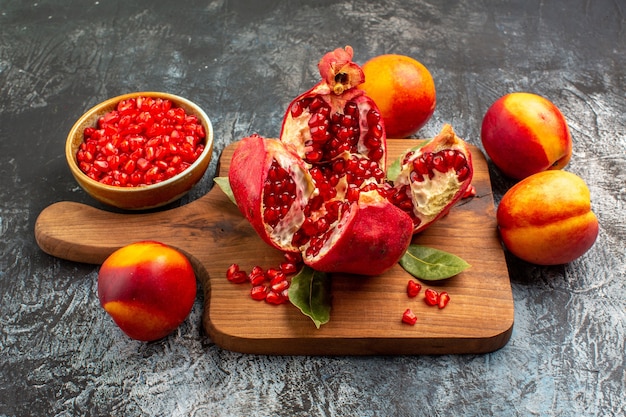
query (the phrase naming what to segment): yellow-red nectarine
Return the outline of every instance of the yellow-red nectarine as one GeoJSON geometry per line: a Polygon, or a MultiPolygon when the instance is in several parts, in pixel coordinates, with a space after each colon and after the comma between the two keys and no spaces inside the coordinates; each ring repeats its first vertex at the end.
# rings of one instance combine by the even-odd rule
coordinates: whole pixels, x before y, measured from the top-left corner
{"type": "Polygon", "coordinates": [[[422,63],[408,56],[393,54],[388,54],[375,57],[366,62],[362,67],[365,77],[365,82],[359,86],[378,106],[384,121],[388,138],[405,138],[417,132],[430,118],[433,114],[436,106],[436,92],[434,80],[430,72],[422,63]]]}
{"type": "Polygon", "coordinates": [[[575,174],[561,170],[550,170],[534,174],[520,181],[506,192],[500,202],[497,211],[497,222],[500,235],[505,246],[511,253],[528,262],[540,265],[553,265],[567,263],[576,259],[589,250],[596,240],[599,229],[598,221],[591,209],[590,192],[584,181],[575,174]]]}
{"type": "Polygon", "coordinates": [[[103,263],[98,273],[98,296],[102,306],[124,333],[134,339],[142,341],[151,341],[163,338],[177,328],[188,316],[195,300],[196,292],[196,281],[194,271],[188,258],[175,249],[161,243],[152,241],[142,241],[125,246],[112,253],[103,263]]]}
{"type": "Polygon", "coordinates": [[[506,175],[515,179],[521,179],[535,173],[547,170],[560,169],[566,166],[572,155],[572,138],[565,118],[558,108],[551,102],[545,98],[535,94],[520,92],[505,95],[492,104],[484,116],[481,129],[481,139],[486,152],[497,167],[506,175]]]}

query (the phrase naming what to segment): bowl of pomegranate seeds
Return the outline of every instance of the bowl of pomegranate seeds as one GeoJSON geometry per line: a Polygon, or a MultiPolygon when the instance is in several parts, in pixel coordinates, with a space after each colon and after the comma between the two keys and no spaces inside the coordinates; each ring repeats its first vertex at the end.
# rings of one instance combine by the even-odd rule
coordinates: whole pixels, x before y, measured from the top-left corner
{"type": "Polygon", "coordinates": [[[123,95],[109,99],[95,106],[82,115],[70,130],[66,144],[66,156],[71,172],[81,187],[96,200],[111,206],[128,210],[144,210],[162,206],[181,198],[202,178],[211,160],[213,144],[213,130],[209,118],[201,108],[187,99],[175,95],[159,92],[137,92],[123,95]]]}

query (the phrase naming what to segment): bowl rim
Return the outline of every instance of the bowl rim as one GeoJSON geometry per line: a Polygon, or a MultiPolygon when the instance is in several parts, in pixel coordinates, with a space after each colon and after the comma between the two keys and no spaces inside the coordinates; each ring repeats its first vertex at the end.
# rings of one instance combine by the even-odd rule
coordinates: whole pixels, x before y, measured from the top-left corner
{"type": "MultiPolygon", "coordinates": [[[[208,116],[200,106],[188,99],[174,94],[162,92],[150,91],[128,93],[112,97],[93,106],[83,113],[73,125],[67,135],[65,151],[67,161],[74,168],[72,173],[81,175],[82,180],[95,187],[99,187],[107,190],[121,192],[132,192],[147,191],[160,188],[179,181],[183,178],[187,176],[200,165],[212,154],[213,142],[213,129],[211,121],[208,116]],[[79,168],[75,153],[73,148],[74,138],[79,132],[80,129],[84,130],[85,122],[96,114],[101,109],[118,103],[123,100],[139,97],[141,96],[168,99],[177,107],[183,107],[178,104],[183,104],[194,112],[198,116],[201,123],[206,123],[205,130],[205,147],[203,151],[193,163],[183,171],[168,179],[157,183],[132,187],[126,187],[104,184],[89,177],[79,168]]],[[[83,138],[80,143],[84,142],[83,138]]]]}

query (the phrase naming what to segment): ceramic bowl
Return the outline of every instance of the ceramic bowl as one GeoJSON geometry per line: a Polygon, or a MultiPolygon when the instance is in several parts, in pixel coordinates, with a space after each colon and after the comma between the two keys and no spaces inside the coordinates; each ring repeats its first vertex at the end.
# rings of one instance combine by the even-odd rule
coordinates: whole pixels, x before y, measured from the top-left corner
{"type": "Polygon", "coordinates": [[[185,195],[203,176],[210,162],[213,148],[213,129],[209,118],[201,108],[187,99],[171,94],[159,92],[135,92],[111,98],[91,108],[78,119],[71,129],[67,138],[65,151],[68,164],[72,174],[80,186],[95,199],[107,205],[127,210],[144,210],[159,207],[175,201],[185,195]],[[206,133],[204,150],[197,160],[185,170],[175,176],[156,184],[134,187],[113,186],[103,184],[89,177],[79,169],[76,154],[83,140],[83,133],[86,127],[96,127],[98,118],[115,109],[118,103],[123,100],[141,96],[168,99],[173,103],[173,107],[181,107],[189,114],[194,114],[203,125],[206,133]]]}

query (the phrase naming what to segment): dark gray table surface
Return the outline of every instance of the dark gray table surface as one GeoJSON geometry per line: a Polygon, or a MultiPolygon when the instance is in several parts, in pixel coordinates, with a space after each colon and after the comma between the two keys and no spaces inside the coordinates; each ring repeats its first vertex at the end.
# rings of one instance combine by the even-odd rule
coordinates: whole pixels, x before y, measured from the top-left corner
{"type": "MultiPolygon", "coordinates": [[[[626,413],[625,339],[626,297],[626,3],[621,0],[402,1],[398,0],[359,1],[243,0],[191,1],[40,1],[3,0],[0,9],[0,416],[140,416],[449,416],[617,416],[626,413]],[[513,91],[531,91],[551,99],[566,115],[574,140],[573,158],[567,169],[584,178],[591,191],[593,208],[601,223],[597,244],[582,258],[563,266],[538,267],[507,256],[515,307],[515,325],[510,342],[497,352],[481,355],[373,357],[274,357],[239,354],[220,349],[202,332],[202,298],[200,294],[189,318],[170,338],[147,344],[127,339],[99,306],[96,291],[97,267],[56,259],[41,252],[34,239],[34,223],[41,210],[56,201],[71,200],[101,207],[77,187],[64,160],[64,142],[71,125],[86,109],[107,98],[127,92],[153,90],[179,94],[203,106],[215,125],[214,160],[202,181],[176,205],[188,203],[210,191],[218,157],[224,146],[253,132],[278,136],[283,113],[291,99],[317,82],[316,62],[326,51],[352,44],[358,63],[385,52],[410,55],[427,65],[435,79],[439,101],[434,116],[415,137],[430,137],[449,122],[462,137],[480,147],[480,126],[485,110],[500,96],[513,91]]],[[[496,203],[513,183],[490,165],[496,203]]]]}

